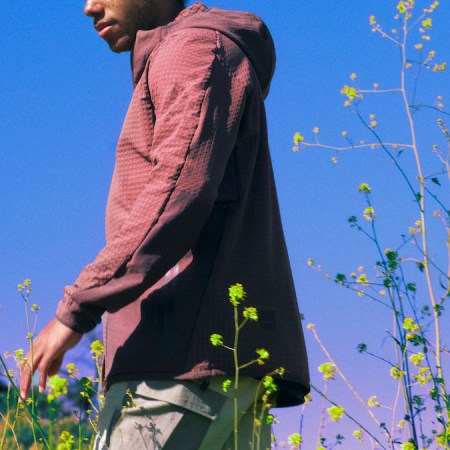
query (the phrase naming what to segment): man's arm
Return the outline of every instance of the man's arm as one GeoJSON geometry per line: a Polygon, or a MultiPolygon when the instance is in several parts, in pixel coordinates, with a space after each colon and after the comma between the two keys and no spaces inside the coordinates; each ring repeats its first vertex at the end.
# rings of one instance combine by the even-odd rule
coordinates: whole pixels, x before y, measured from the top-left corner
{"type": "Polygon", "coordinates": [[[33,344],[33,353],[29,352],[26,357],[26,361],[21,365],[21,375],[20,394],[23,400],[27,398],[31,385],[34,372],[39,370],[39,390],[42,394],[45,390],[47,377],[56,374],[59,370],[61,366],[65,352],[76,345],[80,340],[83,335],[76,332],[62,324],[54,318],[39,334],[33,344]]]}
{"type": "Polygon", "coordinates": [[[177,32],[153,52],[148,76],[148,82],[156,118],[151,150],[156,163],[150,170],[148,185],[142,190],[120,230],[92,263],[84,269],[74,286],[66,288],[64,301],[60,303],[57,314],[59,320],[76,331],[86,332],[95,327],[105,310],[116,311],[133,301],[167,272],[194,244],[201,230],[210,216],[229,157],[235,145],[247,93],[246,77],[238,78],[232,68],[226,66],[218,35],[214,30],[190,30],[177,32]]]}

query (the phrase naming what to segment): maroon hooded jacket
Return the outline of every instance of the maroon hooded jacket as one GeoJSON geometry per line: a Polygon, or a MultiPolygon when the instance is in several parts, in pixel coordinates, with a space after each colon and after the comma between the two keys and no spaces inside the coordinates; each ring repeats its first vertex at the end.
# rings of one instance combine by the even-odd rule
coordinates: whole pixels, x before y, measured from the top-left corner
{"type": "Polygon", "coordinates": [[[233,308],[228,299],[228,286],[242,282],[248,295],[244,304],[258,308],[259,322],[247,324],[242,330],[238,352],[241,364],[256,358],[256,348],[265,348],[271,353],[266,365],[252,365],[240,372],[244,376],[261,377],[278,367],[286,368],[278,406],[301,403],[309,388],[307,360],[301,324],[281,222],[268,145],[264,102],[274,70],[275,54],[270,32],[257,16],[247,13],[210,9],[199,3],[183,11],[171,24],[148,31],[138,31],[132,57],[134,92],[117,147],[116,163],[106,213],[106,245],[94,261],[83,270],[73,286],[66,287],[64,299],[58,306],[57,318],[72,329],[84,333],[94,328],[104,315],[105,349],[104,384],[133,379],[197,379],[210,376],[234,374],[234,360],[229,350],[211,345],[209,338],[212,333],[222,334],[226,344],[232,345],[234,333],[233,308]]]}

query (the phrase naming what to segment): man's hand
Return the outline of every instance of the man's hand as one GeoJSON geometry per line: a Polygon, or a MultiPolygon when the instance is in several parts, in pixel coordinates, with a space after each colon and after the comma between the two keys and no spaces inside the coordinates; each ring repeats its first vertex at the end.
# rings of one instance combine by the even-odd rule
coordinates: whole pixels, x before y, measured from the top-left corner
{"type": "Polygon", "coordinates": [[[26,357],[26,361],[21,365],[21,377],[20,392],[22,399],[26,399],[28,395],[31,385],[34,371],[39,370],[39,392],[43,393],[45,390],[47,377],[55,374],[60,370],[65,352],[76,345],[80,341],[82,334],[76,332],[61,323],[57,319],[53,319],[39,334],[33,344],[33,371],[31,367],[31,353],[29,352],[26,357]]]}

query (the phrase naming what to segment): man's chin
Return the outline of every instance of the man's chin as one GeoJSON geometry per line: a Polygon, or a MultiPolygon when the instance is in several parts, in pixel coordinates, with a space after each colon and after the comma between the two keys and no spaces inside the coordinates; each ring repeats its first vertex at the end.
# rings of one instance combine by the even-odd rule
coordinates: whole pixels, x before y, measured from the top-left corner
{"type": "Polygon", "coordinates": [[[110,39],[106,40],[106,41],[110,48],[113,52],[118,53],[124,52],[132,50],[134,41],[131,37],[127,36],[123,36],[117,39],[110,39]]]}

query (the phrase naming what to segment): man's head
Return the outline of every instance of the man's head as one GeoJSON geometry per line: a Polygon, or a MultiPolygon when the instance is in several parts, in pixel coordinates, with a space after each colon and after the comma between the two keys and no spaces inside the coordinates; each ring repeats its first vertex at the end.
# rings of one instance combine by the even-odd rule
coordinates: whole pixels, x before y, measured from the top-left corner
{"type": "Polygon", "coordinates": [[[94,19],[94,25],[98,32],[99,36],[105,40],[113,51],[120,52],[131,50],[138,30],[147,30],[164,25],[173,20],[180,11],[184,8],[185,0],[86,0],[84,10],[85,14],[94,19]]]}

